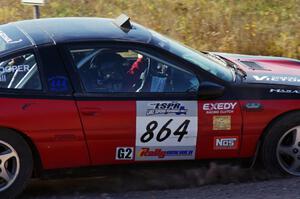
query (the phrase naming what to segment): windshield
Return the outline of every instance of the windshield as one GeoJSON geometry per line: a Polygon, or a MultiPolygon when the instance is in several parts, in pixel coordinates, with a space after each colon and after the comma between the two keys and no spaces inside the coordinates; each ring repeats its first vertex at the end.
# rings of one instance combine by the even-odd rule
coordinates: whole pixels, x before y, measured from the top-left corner
{"type": "Polygon", "coordinates": [[[31,46],[31,43],[27,38],[19,29],[14,26],[10,25],[4,25],[0,26],[0,54],[7,52],[13,51],[21,48],[31,46]]]}
{"type": "Polygon", "coordinates": [[[226,64],[221,63],[211,58],[200,52],[190,48],[156,32],[151,30],[152,38],[151,43],[172,53],[196,65],[214,75],[226,81],[233,81],[233,74],[230,68],[226,66],[226,64]]]}

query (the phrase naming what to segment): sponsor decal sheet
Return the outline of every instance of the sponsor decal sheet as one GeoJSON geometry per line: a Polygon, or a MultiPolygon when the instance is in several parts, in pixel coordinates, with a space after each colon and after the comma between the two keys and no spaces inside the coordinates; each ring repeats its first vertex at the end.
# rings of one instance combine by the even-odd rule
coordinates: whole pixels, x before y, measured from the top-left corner
{"type": "Polygon", "coordinates": [[[195,159],[196,146],[198,126],[198,108],[197,101],[138,101],[137,104],[136,133],[135,160],[140,161],[147,160],[184,160],[195,159]]]}

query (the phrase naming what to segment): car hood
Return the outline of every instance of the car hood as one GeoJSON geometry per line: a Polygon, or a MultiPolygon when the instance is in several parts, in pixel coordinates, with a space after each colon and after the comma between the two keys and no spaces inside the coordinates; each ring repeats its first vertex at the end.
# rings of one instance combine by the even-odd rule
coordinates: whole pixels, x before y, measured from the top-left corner
{"type": "Polygon", "coordinates": [[[248,83],[257,83],[272,84],[276,84],[296,86],[300,86],[300,60],[293,59],[281,57],[262,56],[242,55],[238,54],[220,53],[213,53],[236,64],[243,70],[247,73],[247,75],[243,82],[248,83]]]}

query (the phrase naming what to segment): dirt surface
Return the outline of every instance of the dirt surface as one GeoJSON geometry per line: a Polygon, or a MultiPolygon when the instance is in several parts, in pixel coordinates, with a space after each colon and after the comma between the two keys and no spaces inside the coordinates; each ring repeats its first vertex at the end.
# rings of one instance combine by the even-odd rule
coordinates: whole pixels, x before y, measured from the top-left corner
{"type": "Polygon", "coordinates": [[[161,168],[118,170],[112,174],[98,177],[76,178],[70,178],[51,180],[33,180],[19,199],[103,199],[136,199],[140,198],[147,199],[157,199],[162,198],[166,199],[177,198],[203,198],[208,199],[212,198],[216,199],[221,198],[244,198],[300,198],[300,191],[299,186],[300,182],[300,178],[280,178],[276,176],[267,174],[264,170],[241,169],[237,166],[211,164],[207,167],[193,167],[185,168],[181,167],[161,168]]]}

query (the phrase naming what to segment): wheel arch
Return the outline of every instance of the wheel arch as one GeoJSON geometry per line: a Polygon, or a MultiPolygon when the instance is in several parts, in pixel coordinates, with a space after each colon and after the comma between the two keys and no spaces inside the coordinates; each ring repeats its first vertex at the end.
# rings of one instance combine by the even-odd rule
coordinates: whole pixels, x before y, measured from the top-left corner
{"type": "Polygon", "coordinates": [[[33,166],[34,164],[33,173],[33,177],[36,177],[40,176],[42,169],[42,163],[40,155],[38,150],[32,139],[25,133],[17,129],[7,127],[3,126],[0,126],[0,131],[3,130],[3,131],[8,130],[10,130],[21,136],[25,141],[28,145],[32,153],[33,157],[33,166]]]}
{"type": "Polygon", "coordinates": [[[288,115],[296,113],[300,113],[300,109],[295,109],[297,110],[291,110],[280,114],[273,118],[267,125],[263,130],[262,134],[260,136],[259,140],[262,141],[264,140],[266,135],[267,135],[268,130],[276,123],[280,120],[288,115]]]}
{"type": "Polygon", "coordinates": [[[257,164],[259,164],[260,160],[259,161],[259,156],[261,151],[261,147],[264,140],[267,134],[272,127],[272,126],[285,117],[291,114],[298,113],[300,113],[300,109],[294,109],[296,110],[291,110],[280,114],[275,117],[266,125],[261,134],[259,138],[256,146],[256,150],[252,161],[251,167],[257,164]]]}

